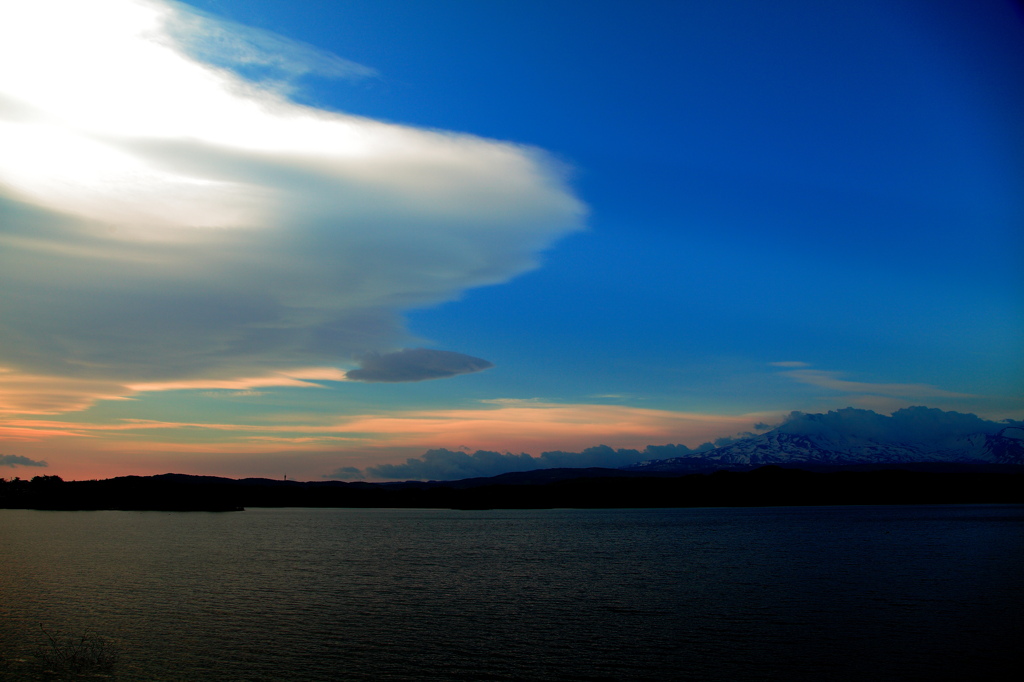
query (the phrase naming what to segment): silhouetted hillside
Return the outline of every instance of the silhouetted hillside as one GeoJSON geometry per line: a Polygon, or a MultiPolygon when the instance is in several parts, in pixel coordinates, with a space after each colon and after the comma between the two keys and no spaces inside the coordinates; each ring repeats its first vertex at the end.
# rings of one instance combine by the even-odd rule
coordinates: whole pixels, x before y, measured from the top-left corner
{"type": "Polygon", "coordinates": [[[0,507],[69,510],[231,511],[249,507],[385,507],[473,509],[486,508],[609,508],[890,504],[1024,503],[1024,473],[1013,467],[1000,471],[967,471],[853,470],[813,471],[767,466],[745,472],[719,471],[708,474],[666,475],[657,476],[607,469],[566,469],[508,474],[492,478],[450,482],[350,483],[336,481],[302,482],[261,479],[237,479],[169,474],[148,477],[128,476],[104,480],[63,482],[58,476],[38,476],[29,481],[0,479],[0,507]]]}

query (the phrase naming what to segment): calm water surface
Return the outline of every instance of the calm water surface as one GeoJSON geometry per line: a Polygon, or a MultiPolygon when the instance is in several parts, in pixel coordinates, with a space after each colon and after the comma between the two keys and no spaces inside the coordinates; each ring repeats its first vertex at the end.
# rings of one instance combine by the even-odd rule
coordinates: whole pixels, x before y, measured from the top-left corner
{"type": "Polygon", "coordinates": [[[34,653],[43,639],[40,629],[105,636],[121,653],[114,673],[117,680],[982,680],[1017,679],[1024,642],[1024,507],[1020,506],[939,506],[722,509],[465,511],[428,510],[254,509],[241,513],[78,512],[0,511],[0,678],[29,679],[43,675],[34,653]]]}

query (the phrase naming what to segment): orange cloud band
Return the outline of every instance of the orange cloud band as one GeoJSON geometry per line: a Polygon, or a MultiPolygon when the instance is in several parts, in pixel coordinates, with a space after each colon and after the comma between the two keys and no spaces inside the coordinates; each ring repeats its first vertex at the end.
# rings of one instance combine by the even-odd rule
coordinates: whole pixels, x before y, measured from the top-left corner
{"type": "Polygon", "coordinates": [[[326,443],[357,443],[364,447],[461,447],[535,453],[558,449],[579,449],[603,443],[615,447],[638,447],[669,442],[683,442],[693,445],[711,439],[752,429],[755,422],[772,418],[772,414],[714,415],[607,405],[541,403],[525,401],[505,401],[496,406],[450,410],[401,411],[337,418],[325,423],[240,424],[125,420],[110,424],[24,419],[0,424],[0,437],[37,440],[56,438],[107,438],[111,449],[163,450],[169,448],[226,451],[280,449],[283,444],[293,447],[322,447],[326,443]]]}

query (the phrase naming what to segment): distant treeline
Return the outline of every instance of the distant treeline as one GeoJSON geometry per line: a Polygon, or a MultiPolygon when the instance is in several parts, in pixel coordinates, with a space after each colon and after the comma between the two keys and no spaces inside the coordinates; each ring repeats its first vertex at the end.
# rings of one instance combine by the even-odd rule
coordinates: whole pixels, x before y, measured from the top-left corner
{"type": "Polygon", "coordinates": [[[57,476],[37,476],[30,480],[0,479],[0,508],[75,510],[231,511],[254,507],[445,508],[453,509],[520,508],[607,508],[907,504],[1024,503],[1024,472],[948,472],[897,470],[823,472],[768,466],[748,471],[718,471],[714,473],[652,476],[609,469],[555,469],[452,482],[377,483],[328,481],[306,482],[225,478],[171,474],[145,477],[131,476],[89,481],[63,481],[57,476]]]}

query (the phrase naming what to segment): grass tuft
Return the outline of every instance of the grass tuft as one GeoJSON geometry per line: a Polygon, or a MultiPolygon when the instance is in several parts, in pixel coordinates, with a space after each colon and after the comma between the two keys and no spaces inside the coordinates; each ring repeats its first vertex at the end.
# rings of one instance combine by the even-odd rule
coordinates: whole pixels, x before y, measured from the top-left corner
{"type": "Polygon", "coordinates": [[[40,645],[36,654],[46,669],[46,672],[64,677],[107,677],[112,671],[118,662],[118,653],[114,645],[102,637],[89,634],[80,635],[52,634],[40,626],[47,642],[40,645]]]}

